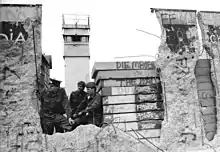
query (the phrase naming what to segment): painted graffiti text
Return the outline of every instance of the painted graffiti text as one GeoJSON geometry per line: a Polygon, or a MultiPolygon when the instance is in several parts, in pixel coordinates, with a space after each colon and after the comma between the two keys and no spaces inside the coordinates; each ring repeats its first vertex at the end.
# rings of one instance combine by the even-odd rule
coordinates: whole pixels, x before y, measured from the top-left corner
{"type": "Polygon", "coordinates": [[[24,30],[23,25],[24,24],[18,23],[18,25],[15,24],[17,23],[4,22],[0,22],[0,25],[1,23],[3,30],[2,28],[3,33],[0,33],[0,40],[14,41],[16,43],[22,43],[26,41],[28,36],[28,33],[24,30]]]}
{"type": "Polygon", "coordinates": [[[144,70],[151,69],[155,69],[155,66],[153,62],[137,61],[133,61],[135,62],[116,62],[116,68],[119,69],[135,69],[144,70]]]}
{"type": "Polygon", "coordinates": [[[126,87],[132,86],[136,86],[147,85],[151,85],[156,84],[160,82],[159,78],[154,78],[150,79],[129,79],[121,80],[117,80],[115,81],[120,81],[120,86],[128,86],[126,87]]]}
{"type": "Polygon", "coordinates": [[[162,24],[172,24],[172,20],[175,20],[177,18],[175,16],[177,15],[173,14],[163,13],[162,15],[161,13],[162,24]]]}
{"type": "Polygon", "coordinates": [[[189,36],[189,28],[193,27],[195,25],[170,25],[166,24],[164,25],[163,25],[166,31],[166,41],[168,46],[173,53],[177,53],[179,52],[180,54],[186,51],[194,53],[195,52],[195,48],[193,44],[193,43],[195,40],[196,39],[195,36],[189,36]]]}
{"type": "Polygon", "coordinates": [[[207,34],[209,38],[209,42],[213,43],[217,43],[220,42],[220,27],[217,27],[210,25],[209,24],[208,29],[209,29],[207,33],[207,34]]]}
{"type": "Polygon", "coordinates": [[[210,34],[209,40],[211,43],[215,43],[220,42],[220,36],[212,34],[211,36],[210,34]]]}

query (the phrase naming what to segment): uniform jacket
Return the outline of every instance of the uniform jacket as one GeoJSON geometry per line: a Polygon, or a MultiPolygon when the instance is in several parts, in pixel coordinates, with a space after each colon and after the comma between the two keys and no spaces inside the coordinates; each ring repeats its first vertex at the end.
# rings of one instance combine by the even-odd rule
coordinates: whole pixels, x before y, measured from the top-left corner
{"type": "Polygon", "coordinates": [[[68,118],[71,116],[71,109],[68,101],[68,97],[67,96],[64,88],[54,87],[53,88],[45,89],[40,93],[41,103],[41,108],[40,115],[45,118],[54,118],[56,113],[62,114],[66,113],[68,118]]]}
{"type": "Polygon", "coordinates": [[[70,104],[72,111],[73,115],[75,113],[77,109],[80,104],[85,98],[87,94],[85,91],[80,92],[80,91],[77,90],[77,91],[72,92],[70,96],[70,104]]]}
{"type": "Polygon", "coordinates": [[[83,112],[84,113],[89,113],[88,119],[89,123],[94,123],[92,124],[98,125],[102,122],[103,112],[103,108],[102,101],[101,97],[99,93],[96,93],[95,96],[90,98],[87,95],[85,98],[78,107],[75,113],[83,112]]]}

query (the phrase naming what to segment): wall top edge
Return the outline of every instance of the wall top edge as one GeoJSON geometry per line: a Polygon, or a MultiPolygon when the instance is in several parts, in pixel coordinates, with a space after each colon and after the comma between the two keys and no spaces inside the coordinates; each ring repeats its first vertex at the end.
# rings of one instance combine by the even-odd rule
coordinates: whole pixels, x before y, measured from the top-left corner
{"type": "Polygon", "coordinates": [[[220,13],[220,11],[200,11],[197,13],[220,13]]]}
{"type": "Polygon", "coordinates": [[[42,6],[42,4],[0,4],[0,7],[31,7],[42,6]]]}
{"type": "Polygon", "coordinates": [[[170,9],[156,8],[150,8],[152,13],[159,11],[171,11],[184,12],[197,12],[197,10],[193,10],[181,9],[170,9]]]}

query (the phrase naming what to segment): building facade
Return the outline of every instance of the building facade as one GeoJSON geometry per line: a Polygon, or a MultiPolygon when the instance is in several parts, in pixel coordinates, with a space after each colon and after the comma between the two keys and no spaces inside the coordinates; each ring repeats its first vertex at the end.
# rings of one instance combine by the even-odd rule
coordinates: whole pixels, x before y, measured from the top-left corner
{"type": "Polygon", "coordinates": [[[63,27],[64,48],[64,57],[63,55],[65,62],[65,87],[68,97],[72,91],[77,89],[77,82],[79,81],[83,81],[87,82],[90,80],[89,67],[90,54],[89,47],[89,37],[90,37],[89,33],[90,29],[89,16],[85,15],[69,15],[65,14],[64,16],[63,14],[63,24],[62,29],[63,27]]]}
{"type": "Polygon", "coordinates": [[[52,59],[51,55],[42,55],[41,71],[40,78],[40,87],[41,89],[46,88],[50,87],[49,86],[50,76],[50,69],[52,69],[52,59]]]}

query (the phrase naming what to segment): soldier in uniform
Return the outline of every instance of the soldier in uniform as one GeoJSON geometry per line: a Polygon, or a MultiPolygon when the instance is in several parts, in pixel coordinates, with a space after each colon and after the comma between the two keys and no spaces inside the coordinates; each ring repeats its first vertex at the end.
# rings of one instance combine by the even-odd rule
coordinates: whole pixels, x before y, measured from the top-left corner
{"type": "Polygon", "coordinates": [[[40,94],[41,105],[40,116],[41,121],[41,125],[43,132],[43,133],[51,135],[54,133],[54,127],[57,133],[58,132],[62,133],[66,131],[70,131],[72,130],[72,126],[69,123],[67,118],[62,115],[65,114],[66,114],[68,118],[71,117],[71,109],[69,105],[68,98],[64,89],[65,88],[60,88],[60,83],[62,82],[54,79],[49,79],[51,80],[50,87],[47,89],[43,89],[40,94]]]}
{"type": "Polygon", "coordinates": [[[85,99],[86,95],[86,92],[84,91],[85,87],[85,82],[83,81],[79,81],[77,84],[78,89],[77,91],[73,91],[70,95],[70,99],[69,102],[70,100],[70,105],[72,110],[72,114],[74,114],[76,112],[77,108],[81,102],[85,99]]]}
{"type": "Polygon", "coordinates": [[[90,82],[86,84],[87,91],[87,95],[85,99],[81,102],[72,118],[69,118],[69,123],[73,125],[73,128],[75,128],[80,125],[91,124],[93,124],[97,126],[100,126],[102,122],[103,113],[103,109],[102,102],[100,94],[96,92],[96,86],[94,82],[90,82]]]}

